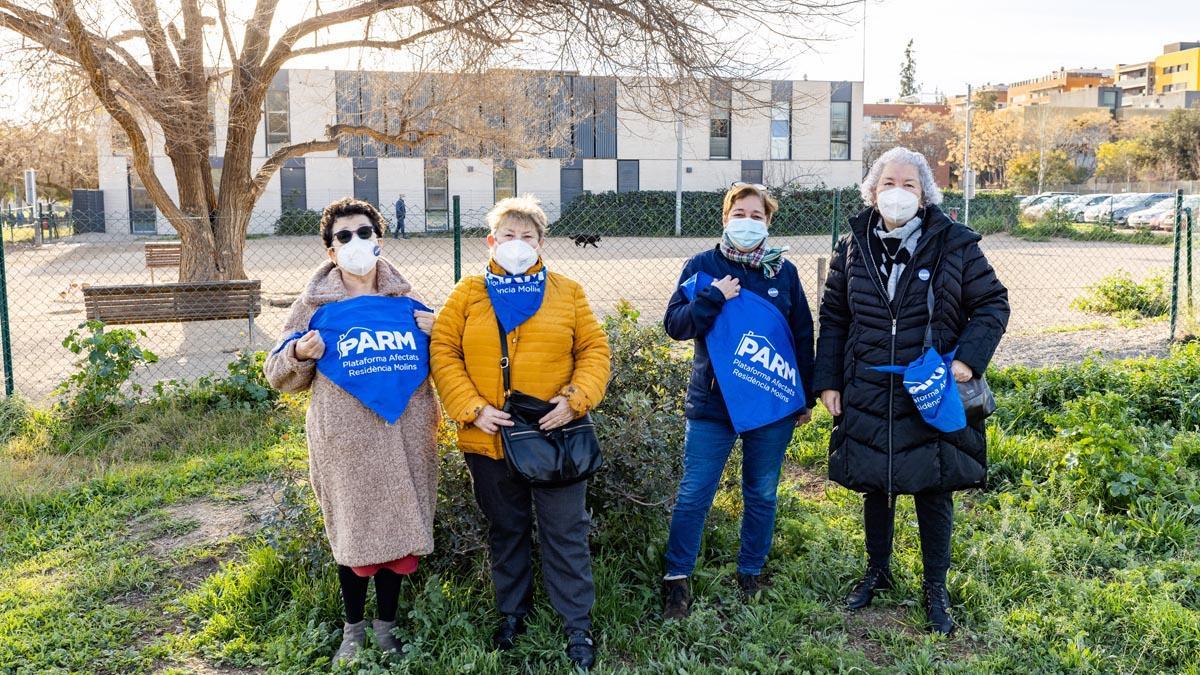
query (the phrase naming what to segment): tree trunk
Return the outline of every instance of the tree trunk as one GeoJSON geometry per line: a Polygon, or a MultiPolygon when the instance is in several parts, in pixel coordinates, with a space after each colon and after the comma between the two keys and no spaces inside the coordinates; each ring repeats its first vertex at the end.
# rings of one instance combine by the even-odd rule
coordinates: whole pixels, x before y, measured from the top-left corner
{"type": "Polygon", "coordinates": [[[179,198],[179,207],[187,219],[183,222],[170,221],[179,234],[182,245],[179,281],[184,282],[221,280],[228,278],[220,268],[215,253],[215,240],[206,198],[202,171],[211,171],[207,157],[184,144],[173,147],[168,143],[167,155],[171,162],[175,175],[179,198]]]}

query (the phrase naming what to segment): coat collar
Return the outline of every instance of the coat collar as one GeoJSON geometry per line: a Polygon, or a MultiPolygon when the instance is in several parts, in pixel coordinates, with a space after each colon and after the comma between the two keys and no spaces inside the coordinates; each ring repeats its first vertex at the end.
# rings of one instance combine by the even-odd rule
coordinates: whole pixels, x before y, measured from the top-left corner
{"type": "MultiPolygon", "coordinates": [[[[302,299],[312,305],[322,305],[346,299],[347,291],[340,271],[333,262],[327,261],[317,268],[302,295],[302,299]]],[[[412,287],[395,266],[383,257],[378,259],[376,269],[376,282],[379,295],[388,296],[401,296],[411,293],[412,287]]]]}
{"type": "MultiPolygon", "coordinates": [[[[982,240],[981,236],[969,227],[954,221],[937,205],[928,205],[918,215],[922,218],[923,226],[922,238],[932,240],[942,233],[948,231],[947,235],[942,245],[945,252],[982,240]]],[[[849,224],[853,232],[864,241],[874,220],[880,217],[878,211],[873,207],[868,207],[851,218],[849,224]]]]}

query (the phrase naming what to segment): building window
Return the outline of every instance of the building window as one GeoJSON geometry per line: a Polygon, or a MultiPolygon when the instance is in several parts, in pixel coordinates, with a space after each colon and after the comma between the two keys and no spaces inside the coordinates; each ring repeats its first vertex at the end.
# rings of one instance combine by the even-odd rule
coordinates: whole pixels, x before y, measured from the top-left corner
{"type": "Polygon", "coordinates": [[[711,106],[710,111],[710,159],[729,159],[731,155],[730,137],[731,133],[731,88],[729,84],[724,82],[711,82],[710,87],[711,106]]]}
{"type": "Polygon", "coordinates": [[[426,159],[424,172],[426,199],[425,211],[427,231],[444,231],[449,229],[449,222],[448,170],[444,160],[426,159]]]}
{"type": "Polygon", "coordinates": [[[507,198],[516,197],[516,171],[515,167],[498,167],[494,168],[494,198],[496,202],[507,198]]]}
{"type": "Polygon", "coordinates": [[[787,81],[772,82],[771,124],[770,131],[770,158],[774,160],[791,160],[791,117],[792,83],[787,81]]]}
{"type": "Polygon", "coordinates": [[[850,102],[832,102],[831,107],[830,160],[850,160],[850,102]]]}
{"type": "Polygon", "coordinates": [[[305,166],[303,158],[286,160],[280,171],[281,195],[281,207],[283,211],[296,210],[303,210],[307,208],[305,166]]]}
{"type": "Polygon", "coordinates": [[[618,193],[631,192],[635,192],[639,190],[640,177],[639,175],[640,171],[639,160],[618,160],[617,165],[617,189],[618,193]]]}
{"type": "Polygon", "coordinates": [[[290,142],[289,99],[288,90],[268,90],[265,102],[266,151],[269,156],[290,142]]]}
{"type": "Polygon", "coordinates": [[[353,158],[353,184],[354,198],[371,203],[374,207],[379,208],[378,160],[371,158],[353,158]]]}
{"type": "Polygon", "coordinates": [[[741,160],[741,181],[745,183],[760,184],[763,182],[763,160],[741,160]]]}

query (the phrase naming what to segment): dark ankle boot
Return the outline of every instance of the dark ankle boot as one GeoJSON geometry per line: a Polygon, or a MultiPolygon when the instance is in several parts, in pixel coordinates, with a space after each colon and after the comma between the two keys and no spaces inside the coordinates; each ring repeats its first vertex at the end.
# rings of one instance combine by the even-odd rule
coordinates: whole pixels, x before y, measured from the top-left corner
{"type": "Polygon", "coordinates": [[[595,646],[589,631],[577,629],[568,632],[568,640],[566,648],[566,653],[573,666],[582,670],[590,670],[595,661],[595,646]]]}
{"type": "Polygon", "coordinates": [[[950,600],[947,589],[944,583],[930,582],[926,581],[924,585],[924,605],[931,632],[949,636],[954,632],[955,626],[950,611],[950,600]]]}
{"type": "Polygon", "coordinates": [[[664,620],[685,618],[690,615],[691,596],[687,577],[678,579],[664,580],[663,585],[665,598],[663,614],[664,620]]]}
{"type": "Polygon", "coordinates": [[[749,602],[758,597],[762,587],[760,575],[754,575],[737,572],[736,579],[740,595],[743,602],[749,602]]]}
{"type": "Polygon", "coordinates": [[[514,615],[505,615],[502,621],[493,635],[493,645],[496,650],[503,651],[511,649],[514,645],[516,638],[525,632],[526,628],[523,617],[514,615]]]}
{"type": "Polygon", "coordinates": [[[844,598],[848,610],[860,610],[870,605],[876,592],[891,589],[893,581],[889,568],[869,567],[864,576],[851,592],[844,598]]]}

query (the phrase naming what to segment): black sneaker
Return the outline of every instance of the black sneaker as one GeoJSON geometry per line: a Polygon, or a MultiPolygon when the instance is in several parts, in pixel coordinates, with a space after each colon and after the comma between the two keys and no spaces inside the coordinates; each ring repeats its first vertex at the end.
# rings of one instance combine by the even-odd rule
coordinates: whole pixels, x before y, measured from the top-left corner
{"type": "Polygon", "coordinates": [[[745,574],[740,572],[736,572],[736,579],[740,594],[743,601],[750,601],[757,597],[760,592],[762,587],[760,575],[745,574]]]}
{"type": "Polygon", "coordinates": [[[493,635],[492,640],[494,649],[501,651],[507,651],[513,647],[517,636],[523,634],[526,630],[525,622],[523,617],[515,615],[505,615],[500,624],[493,635]]]}
{"type": "Polygon", "coordinates": [[[677,619],[683,619],[690,615],[691,596],[687,577],[663,581],[665,600],[663,615],[664,620],[677,619]]]}
{"type": "Polygon", "coordinates": [[[595,649],[593,640],[588,631],[580,629],[568,631],[568,639],[566,647],[566,654],[574,667],[587,671],[595,664],[595,649]]]}
{"type": "Polygon", "coordinates": [[[856,586],[847,596],[845,601],[848,610],[858,610],[869,606],[876,592],[892,588],[893,580],[889,569],[883,568],[869,567],[861,581],[856,586]]]}
{"type": "Polygon", "coordinates": [[[924,605],[931,632],[949,636],[953,633],[956,627],[950,613],[950,600],[945,583],[925,582],[924,587],[924,605]]]}

